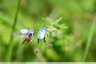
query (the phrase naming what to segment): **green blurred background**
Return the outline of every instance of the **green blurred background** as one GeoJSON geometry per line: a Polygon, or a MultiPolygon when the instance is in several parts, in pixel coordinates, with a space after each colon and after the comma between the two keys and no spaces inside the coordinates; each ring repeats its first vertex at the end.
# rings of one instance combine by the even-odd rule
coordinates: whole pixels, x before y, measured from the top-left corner
{"type": "Polygon", "coordinates": [[[96,60],[96,0],[20,0],[20,4],[18,9],[17,7],[19,2],[19,0],[0,0],[0,62],[10,61],[15,62],[34,62],[38,61],[53,62],[83,62],[81,61],[95,62],[96,60]],[[25,29],[26,28],[34,29],[35,31],[35,35],[33,39],[31,47],[26,41],[26,43],[22,45],[21,42],[25,39],[19,38],[21,36],[15,36],[11,35],[13,30],[13,32],[17,32],[21,30],[21,29],[25,29]],[[48,36],[46,36],[46,44],[42,41],[40,41],[39,45],[37,42],[37,34],[38,32],[44,25],[48,27],[48,30],[50,30],[50,32],[48,32],[48,36]],[[20,10],[16,13],[17,9],[20,10]],[[15,20],[16,16],[17,13],[17,20],[16,18],[15,20]],[[51,49],[50,47],[47,47],[51,45],[51,49]],[[15,21],[18,23],[14,23],[15,21]],[[17,25],[15,26],[14,24],[15,24],[17,25]]]}

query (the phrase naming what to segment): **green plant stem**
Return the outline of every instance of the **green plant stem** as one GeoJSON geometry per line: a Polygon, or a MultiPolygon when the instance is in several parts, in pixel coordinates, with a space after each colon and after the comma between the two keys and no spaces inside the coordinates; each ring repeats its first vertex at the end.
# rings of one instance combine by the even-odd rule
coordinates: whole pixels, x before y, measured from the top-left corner
{"type": "Polygon", "coordinates": [[[19,43],[18,48],[16,52],[17,56],[16,54],[16,60],[20,62],[23,58],[23,57],[24,45],[20,46],[22,45],[20,44],[19,43]]]}
{"type": "Polygon", "coordinates": [[[96,18],[94,18],[93,21],[89,34],[86,45],[83,58],[83,61],[87,61],[86,60],[88,53],[92,40],[93,35],[96,28],[95,29],[96,23],[96,18]]]}
{"type": "Polygon", "coordinates": [[[11,33],[9,42],[8,47],[8,49],[6,54],[5,61],[7,62],[11,61],[11,57],[13,48],[13,32],[14,32],[16,27],[18,14],[20,5],[20,0],[18,0],[18,4],[16,10],[17,8],[16,14],[14,19],[14,23],[13,24],[11,33]]]}

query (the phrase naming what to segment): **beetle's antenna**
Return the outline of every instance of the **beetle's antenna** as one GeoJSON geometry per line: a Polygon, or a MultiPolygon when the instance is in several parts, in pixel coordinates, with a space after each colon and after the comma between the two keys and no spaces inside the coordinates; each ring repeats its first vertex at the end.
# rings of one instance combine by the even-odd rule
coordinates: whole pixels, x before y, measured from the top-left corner
{"type": "Polygon", "coordinates": [[[31,30],[29,29],[31,28],[27,27],[28,30],[31,30]]]}

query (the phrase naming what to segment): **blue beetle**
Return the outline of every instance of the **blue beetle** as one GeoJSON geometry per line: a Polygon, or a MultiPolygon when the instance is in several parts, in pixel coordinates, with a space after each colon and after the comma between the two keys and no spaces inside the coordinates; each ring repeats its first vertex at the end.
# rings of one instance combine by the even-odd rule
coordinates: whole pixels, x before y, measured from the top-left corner
{"type": "Polygon", "coordinates": [[[28,30],[26,34],[26,36],[23,42],[22,41],[22,45],[25,41],[31,44],[34,33],[34,30],[28,30]]]}
{"type": "Polygon", "coordinates": [[[37,35],[38,40],[38,44],[40,40],[44,39],[44,42],[46,42],[45,38],[47,30],[46,26],[42,26],[44,27],[38,32],[38,37],[37,35]]]}

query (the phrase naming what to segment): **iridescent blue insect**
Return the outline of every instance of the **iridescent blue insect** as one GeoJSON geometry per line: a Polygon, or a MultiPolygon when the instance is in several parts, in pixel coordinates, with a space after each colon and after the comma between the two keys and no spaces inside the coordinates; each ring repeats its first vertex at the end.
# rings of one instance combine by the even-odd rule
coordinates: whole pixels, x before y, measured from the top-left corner
{"type": "Polygon", "coordinates": [[[26,35],[24,41],[23,40],[22,45],[25,41],[31,44],[34,33],[34,30],[21,30],[21,34],[25,34],[26,35]]]}
{"type": "Polygon", "coordinates": [[[39,41],[43,39],[44,41],[45,42],[46,42],[45,38],[47,30],[48,29],[44,26],[38,33],[37,39],[38,37],[38,44],[39,42],[39,41]]]}

